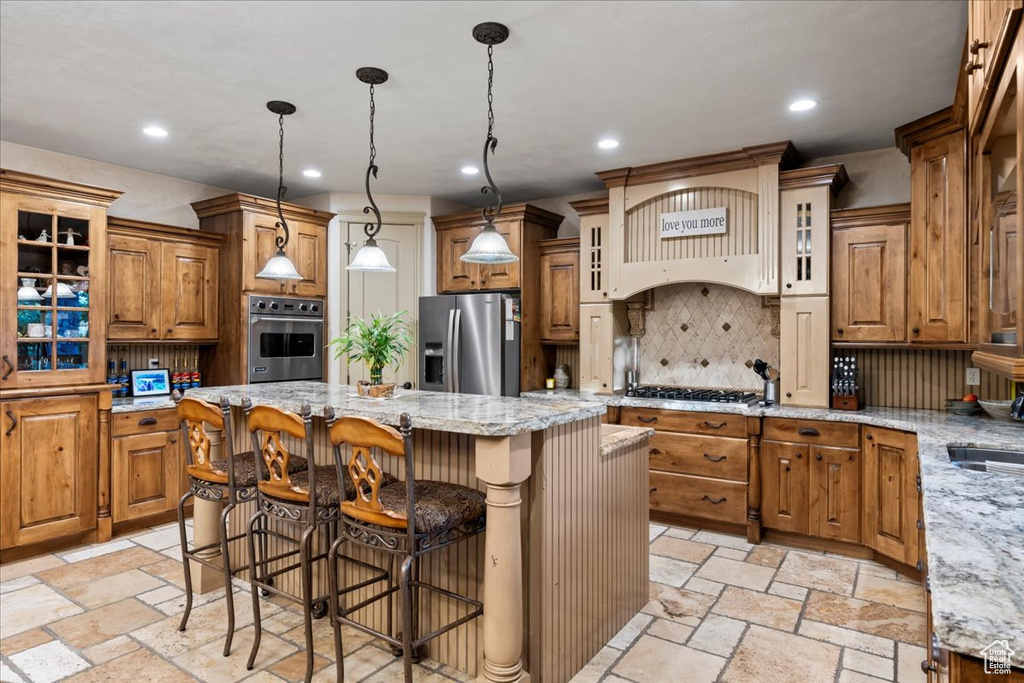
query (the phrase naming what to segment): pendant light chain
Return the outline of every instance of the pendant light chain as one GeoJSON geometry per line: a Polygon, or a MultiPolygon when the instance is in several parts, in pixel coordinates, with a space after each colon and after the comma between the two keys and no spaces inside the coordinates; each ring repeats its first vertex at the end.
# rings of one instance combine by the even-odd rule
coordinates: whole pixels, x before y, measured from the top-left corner
{"type": "Polygon", "coordinates": [[[288,226],[284,218],[281,203],[287,191],[283,181],[284,139],[284,115],[282,112],[279,116],[279,183],[276,204],[279,220],[275,226],[284,229],[284,236],[275,235],[275,243],[281,253],[289,240],[289,231],[288,226]]]}
{"type": "Polygon", "coordinates": [[[488,140],[493,137],[494,118],[493,105],[493,95],[492,91],[493,83],[493,45],[488,45],[488,79],[487,90],[488,112],[488,140]]]}
{"type": "Polygon", "coordinates": [[[488,71],[487,90],[488,112],[488,129],[483,152],[483,166],[488,185],[481,188],[481,194],[494,193],[496,200],[496,206],[486,205],[481,209],[481,215],[487,227],[493,226],[493,219],[500,214],[502,206],[501,195],[490,174],[488,160],[489,153],[493,154],[499,141],[493,134],[494,123],[493,100],[493,44],[488,44],[488,71]]]}
{"type": "Polygon", "coordinates": [[[364,224],[364,231],[369,241],[375,242],[374,238],[380,232],[382,220],[381,214],[372,196],[370,188],[370,179],[371,173],[375,179],[378,173],[378,168],[375,163],[376,151],[374,139],[374,124],[375,112],[374,83],[370,82],[370,87],[369,146],[369,160],[365,182],[367,198],[370,204],[363,209],[364,214],[368,214],[372,211],[376,220],[376,225],[369,223],[364,224]]]}

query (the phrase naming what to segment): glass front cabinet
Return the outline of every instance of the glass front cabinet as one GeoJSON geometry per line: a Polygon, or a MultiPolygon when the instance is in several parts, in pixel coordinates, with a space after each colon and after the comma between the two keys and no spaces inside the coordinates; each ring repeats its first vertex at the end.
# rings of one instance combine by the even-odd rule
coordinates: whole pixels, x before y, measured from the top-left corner
{"type": "Polygon", "coordinates": [[[0,389],[51,387],[103,382],[105,375],[103,364],[106,329],[106,294],[104,272],[106,265],[106,209],[121,193],[0,169],[0,359],[0,389]]]}

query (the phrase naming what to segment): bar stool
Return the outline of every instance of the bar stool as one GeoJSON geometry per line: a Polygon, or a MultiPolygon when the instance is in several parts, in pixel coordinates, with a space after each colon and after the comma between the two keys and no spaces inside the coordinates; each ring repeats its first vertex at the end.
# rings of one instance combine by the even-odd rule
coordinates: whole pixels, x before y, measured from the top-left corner
{"type": "MultiPolygon", "coordinates": [[[[299,415],[269,406],[253,406],[247,398],[243,402],[254,451],[261,456],[255,459],[259,481],[257,488],[257,510],[250,520],[247,531],[255,633],[247,669],[253,669],[261,640],[262,628],[258,593],[279,595],[303,606],[305,633],[306,665],[305,681],[312,679],[314,657],[312,620],[327,614],[327,595],[313,596],[313,565],[327,557],[327,551],[313,554],[313,540],[317,530],[327,528],[327,548],[336,536],[343,490],[354,497],[354,487],[340,487],[334,465],[316,465],[293,474],[290,464],[297,456],[291,454],[282,442],[283,434],[303,440],[306,456],[312,462],[314,457],[310,407],[302,404],[299,415]],[[296,569],[300,571],[301,595],[295,596],[275,587],[274,578],[296,569]],[[267,550],[270,537],[291,545],[292,549],[270,557],[267,550]],[[292,534],[269,528],[270,519],[291,527],[292,534]],[[272,569],[271,565],[296,556],[299,560],[272,569]],[[261,540],[259,555],[256,546],[257,535],[261,540]]],[[[382,575],[387,576],[369,565],[364,565],[382,575]]]]}
{"type": "Polygon", "coordinates": [[[486,500],[483,493],[465,486],[439,481],[415,481],[411,417],[407,414],[400,415],[400,431],[362,417],[335,417],[333,410],[327,406],[325,413],[340,481],[350,481],[355,491],[355,498],[341,504],[343,530],[328,552],[329,595],[334,632],[337,681],[344,681],[343,651],[341,625],[345,624],[383,640],[403,654],[405,683],[412,683],[412,665],[417,659],[414,653],[425,643],[481,615],[484,608],[480,601],[419,581],[418,561],[421,557],[479,534],[485,527],[486,500]],[[391,554],[402,561],[397,588],[390,579],[388,588],[350,607],[341,607],[337,566],[340,548],[347,542],[391,554]],[[417,637],[419,592],[422,588],[472,606],[472,611],[425,636],[417,637]],[[347,616],[384,598],[388,599],[388,632],[379,631],[351,619],[347,616]],[[405,460],[406,481],[388,484],[373,453],[373,448],[405,460]],[[396,591],[401,594],[402,632],[395,636],[391,622],[390,598],[396,591]],[[348,444],[352,453],[344,463],[341,446],[348,444]]]}
{"type": "MultiPolygon", "coordinates": [[[[219,408],[208,402],[182,395],[176,390],[173,397],[177,405],[177,415],[181,425],[187,458],[186,473],[190,481],[189,489],[179,501],[177,510],[186,594],[186,606],[178,630],[185,631],[193,603],[193,590],[190,560],[223,572],[228,621],[227,632],[223,654],[229,656],[234,630],[235,618],[231,577],[249,567],[248,562],[232,567],[229,543],[246,537],[246,533],[229,536],[228,521],[230,513],[238,504],[252,499],[256,493],[257,472],[253,452],[234,453],[229,406],[227,398],[221,398],[219,408]],[[184,506],[192,496],[223,505],[218,531],[219,540],[190,550],[187,539],[184,506]],[[210,440],[206,425],[221,432],[223,436],[222,450],[229,456],[215,460],[211,459],[210,440]],[[220,562],[213,562],[205,555],[219,546],[221,556],[220,562]]],[[[298,457],[289,464],[295,472],[306,468],[306,460],[298,457]]]]}

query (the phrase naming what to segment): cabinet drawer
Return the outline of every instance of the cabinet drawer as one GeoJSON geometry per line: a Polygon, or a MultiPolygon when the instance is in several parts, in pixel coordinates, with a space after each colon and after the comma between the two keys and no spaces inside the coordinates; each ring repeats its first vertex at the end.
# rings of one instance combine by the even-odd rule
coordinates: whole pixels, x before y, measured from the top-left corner
{"type": "Polygon", "coordinates": [[[746,417],[742,415],[723,414],[623,407],[621,411],[621,424],[626,425],[652,427],[660,431],[668,431],[719,436],[744,438],[747,436],[746,417]]]}
{"type": "Polygon", "coordinates": [[[658,470],[747,482],[747,440],[743,439],[701,436],[658,431],[651,440],[649,464],[652,470],[658,470]]]}
{"type": "Polygon", "coordinates": [[[144,411],[112,414],[112,433],[114,437],[138,434],[143,434],[177,430],[180,426],[177,416],[177,411],[172,408],[144,411]]]}
{"type": "Polygon", "coordinates": [[[773,418],[766,418],[763,424],[763,439],[768,440],[814,444],[840,447],[859,448],[859,428],[858,424],[822,421],[773,418]]]}
{"type": "Polygon", "coordinates": [[[680,474],[650,472],[650,510],[655,511],[711,519],[734,523],[742,523],[746,522],[747,490],[746,484],[680,474]]]}

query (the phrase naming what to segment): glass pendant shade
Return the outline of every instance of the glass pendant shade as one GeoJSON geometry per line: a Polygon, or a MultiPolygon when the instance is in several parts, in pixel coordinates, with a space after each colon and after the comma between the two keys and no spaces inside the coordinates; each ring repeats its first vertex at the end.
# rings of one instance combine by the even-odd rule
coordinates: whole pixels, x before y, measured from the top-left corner
{"type": "Polygon", "coordinates": [[[357,252],[353,260],[345,269],[351,271],[370,272],[396,272],[396,269],[390,264],[384,251],[379,247],[374,239],[370,238],[366,242],[357,252]]]}
{"type": "MultiPolygon", "coordinates": [[[[75,293],[70,286],[62,282],[57,282],[57,299],[63,298],[74,297],[75,293]]],[[[52,283],[51,285],[47,287],[42,296],[47,298],[52,297],[53,291],[52,283]]]]}
{"type": "Polygon", "coordinates": [[[283,250],[279,250],[275,256],[270,258],[262,271],[256,275],[257,278],[270,279],[301,280],[302,276],[297,271],[294,265],[283,250]]]}
{"type": "Polygon", "coordinates": [[[511,251],[505,239],[500,235],[492,224],[488,224],[484,229],[474,240],[469,250],[460,256],[460,260],[470,263],[489,264],[500,264],[513,263],[519,261],[519,257],[511,251]]]}

